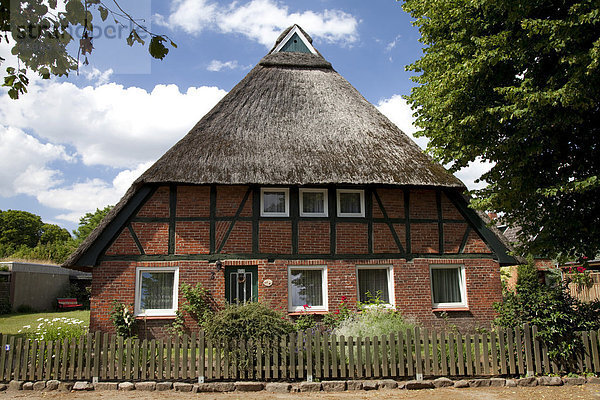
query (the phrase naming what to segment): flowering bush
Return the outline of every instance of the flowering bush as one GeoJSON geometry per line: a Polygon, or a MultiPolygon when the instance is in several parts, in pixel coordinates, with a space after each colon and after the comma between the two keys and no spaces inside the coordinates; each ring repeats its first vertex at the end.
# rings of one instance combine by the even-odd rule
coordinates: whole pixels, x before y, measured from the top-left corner
{"type": "Polygon", "coordinates": [[[76,339],[87,333],[87,326],[84,325],[84,321],[74,318],[58,317],[53,319],[45,318],[37,318],[38,325],[35,329],[30,325],[26,325],[17,333],[24,333],[27,338],[41,340],[66,340],[76,339]]]}
{"type": "Polygon", "coordinates": [[[117,334],[126,338],[129,338],[133,336],[133,330],[135,326],[136,321],[133,312],[133,307],[125,304],[114,299],[113,303],[113,307],[110,314],[110,318],[115,328],[117,334]]]}
{"type": "Polygon", "coordinates": [[[304,332],[311,329],[315,328],[317,323],[313,314],[307,313],[310,311],[310,307],[308,304],[304,304],[301,315],[296,318],[295,321],[296,330],[300,332],[304,332]]]}
{"type": "Polygon", "coordinates": [[[414,323],[405,319],[401,313],[383,306],[373,306],[368,308],[363,308],[361,313],[356,313],[341,321],[339,325],[334,330],[335,335],[340,335],[358,337],[367,337],[379,336],[415,328],[414,323]]]}
{"type": "Polygon", "coordinates": [[[323,325],[330,329],[334,329],[338,327],[342,322],[352,316],[353,312],[349,309],[347,300],[349,299],[345,296],[342,296],[341,301],[337,309],[332,312],[325,315],[323,319],[323,325]]]}
{"type": "Polygon", "coordinates": [[[593,285],[593,280],[590,274],[590,271],[583,266],[577,266],[577,268],[569,267],[568,271],[567,280],[575,284],[577,292],[580,292],[585,289],[590,289],[593,285]]]}

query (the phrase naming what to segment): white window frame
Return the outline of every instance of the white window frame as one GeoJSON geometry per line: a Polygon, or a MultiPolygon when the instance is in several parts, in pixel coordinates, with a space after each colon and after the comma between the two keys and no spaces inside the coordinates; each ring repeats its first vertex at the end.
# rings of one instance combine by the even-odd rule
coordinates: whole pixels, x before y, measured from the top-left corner
{"type": "Polygon", "coordinates": [[[325,189],[299,188],[299,212],[301,217],[328,217],[328,191],[329,190],[325,189]],[[321,213],[303,212],[303,193],[324,193],[324,212],[321,213]]]}
{"type": "Polygon", "coordinates": [[[297,25],[294,25],[292,29],[288,33],[275,48],[272,53],[280,52],[281,50],[296,32],[299,37],[312,54],[318,55],[317,54],[316,50],[298,27],[297,25]]]}
{"type": "Polygon", "coordinates": [[[358,276],[359,270],[372,269],[383,269],[387,270],[388,291],[389,303],[380,304],[385,307],[392,308],[395,306],[394,280],[393,265],[356,265],[356,279],[357,295],[357,299],[360,300],[360,293],[359,280],[358,276]]]}
{"type": "Polygon", "coordinates": [[[310,266],[295,265],[291,266],[288,266],[288,312],[315,311],[328,311],[328,291],[327,270],[327,266],[310,266]],[[292,280],[291,276],[292,274],[292,270],[318,270],[322,271],[322,290],[323,306],[312,306],[307,310],[304,309],[303,305],[297,306],[293,306],[292,301],[292,280]]]}
{"type": "Polygon", "coordinates": [[[178,298],[179,276],[179,267],[137,267],[136,270],[135,293],[135,297],[134,316],[175,316],[178,308],[178,298]],[[140,309],[141,303],[141,282],[142,284],[141,276],[143,272],[174,272],[173,291],[173,308],[169,309],[152,309],[143,311],[140,309]]]}
{"type": "Polygon", "coordinates": [[[466,276],[465,269],[464,265],[450,264],[445,264],[443,265],[430,265],[430,282],[432,305],[433,308],[467,308],[468,306],[467,294],[466,285],[466,276]],[[432,272],[435,269],[459,269],[460,271],[459,277],[460,279],[459,283],[462,302],[442,303],[434,303],[434,292],[432,272]]]}
{"type": "Polygon", "coordinates": [[[260,197],[261,217],[289,217],[289,188],[282,188],[270,187],[268,188],[261,188],[260,197]],[[267,192],[285,192],[285,212],[268,212],[264,211],[264,194],[267,192]]]}
{"type": "Polygon", "coordinates": [[[365,203],[364,190],[354,189],[337,189],[337,217],[365,217],[365,203]],[[358,213],[342,213],[341,208],[340,193],[360,193],[360,207],[361,211],[358,213]]]}

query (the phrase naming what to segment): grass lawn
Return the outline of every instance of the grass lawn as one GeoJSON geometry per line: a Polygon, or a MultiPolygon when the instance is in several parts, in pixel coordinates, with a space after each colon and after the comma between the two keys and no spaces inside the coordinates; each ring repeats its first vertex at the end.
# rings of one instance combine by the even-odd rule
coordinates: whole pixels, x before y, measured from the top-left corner
{"type": "Polygon", "coordinates": [[[90,312],[89,310],[76,310],[74,311],[66,311],[46,312],[36,313],[0,315],[0,333],[5,334],[18,334],[18,331],[25,325],[30,325],[34,328],[38,323],[37,318],[46,318],[51,319],[61,317],[74,318],[79,319],[84,321],[84,325],[89,326],[90,312]]]}

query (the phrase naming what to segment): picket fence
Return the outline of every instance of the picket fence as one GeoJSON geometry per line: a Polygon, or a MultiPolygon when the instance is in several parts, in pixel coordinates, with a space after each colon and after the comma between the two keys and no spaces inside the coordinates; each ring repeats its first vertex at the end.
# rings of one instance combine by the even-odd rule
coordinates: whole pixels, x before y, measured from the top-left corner
{"type": "Polygon", "coordinates": [[[515,376],[522,375],[600,372],[599,341],[600,331],[581,332],[583,347],[575,366],[567,367],[549,360],[549,347],[537,337],[537,327],[525,325],[511,330],[498,329],[489,333],[463,334],[418,328],[379,337],[356,338],[316,333],[294,333],[273,341],[231,341],[216,344],[207,339],[203,332],[186,336],[154,340],[127,339],[97,332],[69,341],[41,341],[3,335],[0,339],[0,383],[12,380],[43,380],[56,379],[65,381],[86,380],[97,381],[122,380],[133,381],[156,380],[195,381],[250,380],[293,380],[374,378],[422,379],[429,377],[515,376]]]}

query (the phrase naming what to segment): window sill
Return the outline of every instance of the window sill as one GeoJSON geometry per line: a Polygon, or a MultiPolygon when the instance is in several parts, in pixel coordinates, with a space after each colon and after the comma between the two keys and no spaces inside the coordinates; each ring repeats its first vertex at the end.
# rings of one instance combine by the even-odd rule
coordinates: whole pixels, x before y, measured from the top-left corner
{"type": "Polygon", "coordinates": [[[156,320],[175,319],[176,317],[175,315],[155,316],[151,316],[139,315],[134,317],[137,320],[156,320]]]}
{"type": "Polygon", "coordinates": [[[291,316],[298,316],[306,314],[319,315],[324,315],[329,313],[329,312],[324,310],[320,310],[318,311],[288,311],[288,315],[291,316]]]}
{"type": "Polygon", "coordinates": [[[434,308],[433,307],[432,312],[460,312],[469,311],[469,308],[467,307],[451,307],[447,308],[434,308]]]}

